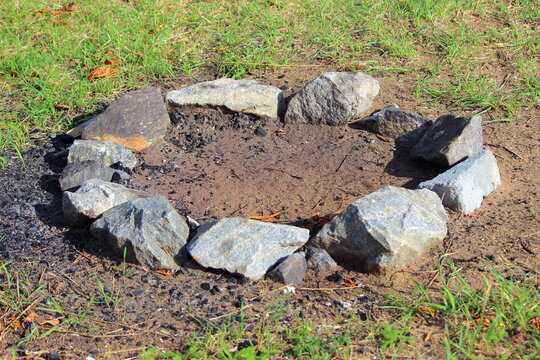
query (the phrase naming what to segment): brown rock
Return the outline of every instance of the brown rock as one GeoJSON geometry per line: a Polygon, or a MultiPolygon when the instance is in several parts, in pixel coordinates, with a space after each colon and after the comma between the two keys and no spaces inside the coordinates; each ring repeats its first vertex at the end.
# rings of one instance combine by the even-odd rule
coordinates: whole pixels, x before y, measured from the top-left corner
{"type": "Polygon", "coordinates": [[[103,113],[99,115],[83,130],[82,139],[89,140],[109,140],[136,151],[144,151],[158,142],[163,139],[168,125],[170,121],[165,104],[159,90],[155,87],[147,87],[140,90],[130,92],[125,94],[115,102],[108,107],[103,113]]]}

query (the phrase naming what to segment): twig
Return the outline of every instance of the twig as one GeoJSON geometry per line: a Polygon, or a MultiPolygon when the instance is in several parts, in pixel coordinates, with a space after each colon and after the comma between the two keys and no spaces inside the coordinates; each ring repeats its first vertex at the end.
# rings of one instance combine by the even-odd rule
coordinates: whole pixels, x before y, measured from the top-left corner
{"type": "Polygon", "coordinates": [[[526,252],[532,255],[537,255],[535,254],[537,253],[532,250],[526,245],[525,244],[521,238],[516,239],[516,240],[526,252]]]}
{"type": "Polygon", "coordinates": [[[339,165],[335,172],[336,173],[340,170],[346,160],[349,156],[349,154],[345,155],[345,156],[339,165]]]}
{"type": "Polygon", "coordinates": [[[265,170],[274,171],[282,172],[283,173],[292,177],[296,179],[303,180],[303,178],[302,177],[293,175],[283,170],[274,168],[265,168],[265,170]]]}

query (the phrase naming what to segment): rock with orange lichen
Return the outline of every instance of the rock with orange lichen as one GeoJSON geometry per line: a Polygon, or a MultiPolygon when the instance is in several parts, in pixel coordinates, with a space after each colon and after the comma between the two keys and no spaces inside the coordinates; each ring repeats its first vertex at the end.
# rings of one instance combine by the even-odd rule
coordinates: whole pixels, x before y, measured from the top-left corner
{"type": "Polygon", "coordinates": [[[158,88],[154,87],[147,87],[140,90],[129,92],[125,94],[112,104],[101,114],[96,117],[84,130],[82,134],[82,139],[87,140],[109,140],[133,150],[143,152],[163,139],[170,121],[166,107],[158,88]]]}

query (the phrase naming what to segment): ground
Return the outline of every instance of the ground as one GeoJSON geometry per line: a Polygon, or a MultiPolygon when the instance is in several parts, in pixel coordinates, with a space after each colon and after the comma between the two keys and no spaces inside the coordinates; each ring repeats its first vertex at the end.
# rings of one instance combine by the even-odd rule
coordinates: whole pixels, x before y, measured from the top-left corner
{"type": "MultiPolygon", "coordinates": [[[[88,356],[125,358],[139,353],[148,347],[184,352],[194,333],[203,333],[211,325],[242,324],[241,338],[265,342],[255,330],[273,332],[261,326],[273,319],[276,331],[296,319],[335,329],[329,332],[335,335],[351,316],[388,319],[392,312],[378,308],[390,304],[383,294],[408,295],[413,291],[413,279],[431,290],[441,286],[437,271],[441,256],[454,264],[455,269],[475,291],[484,288],[486,269],[509,263],[519,266],[526,276],[536,279],[540,268],[537,257],[540,248],[538,183],[535,179],[540,153],[538,131],[532,124],[535,114],[523,111],[516,122],[484,124],[484,145],[496,155],[502,178],[502,185],[485,199],[480,209],[469,217],[449,211],[449,232],[442,247],[415,261],[407,270],[391,274],[364,274],[340,269],[357,287],[345,287],[346,282],[328,280],[329,273],[308,273],[302,286],[292,295],[282,295],[283,285],[266,280],[245,283],[230,274],[202,269],[192,266],[168,275],[147,271],[113,256],[86,232],[75,233],[67,230],[62,217],[60,192],[57,179],[63,165],[54,155],[66,145],[67,138],[61,135],[53,137],[37,133],[23,152],[25,163],[13,161],[1,172],[2,234],[3,281],[19,282],[30,288],[18,289],[18,297],[35,289],[39,294],[17,320],[20,324],[13,332],[3,332],[5,340],[1,351],[34,358],[56,352],[63,358],[88,356]],[[15,346],[32,332],[32,326],[22,320],[34,312],[40,321],[57,318],[62,325],[49,335],[15,346]]],[[[134,177],[134,182],[152,192],[165,194],[184,213],[201,222],[223,216],[266,215],[281,211],[280,222],[301,224],[315,213],[326,215],[341,209],[348,203],[381,187],[389,185],[411,187],[441,171],[425,164],[412,162],[389,142],[382,141],[373,134],[347,126],[341,127],[288,125],[260,122],[269,133],[264,138],[253,134],[254,125],[213,131],[216,142],[182,151],[172,140],[189,131],[171,123],[170,133],[163,145],[141,158],[148,167],[134,177]]],[[[436,358],[446,353],[442,344],[444,330],[436,322],[417,318],[409,330],[413,340],[405,353],[412,357],[436,358]]],[[[379,78],[382,90],[371,110],[397,102],[396,93],[404,94],[412,89],[397,75],[379,78]]],[[[377,340],[369,337],[370,329],[358,329],[350,341],[349,358],[377,356],[377,340]]],[[[441,106],[424,107],[421,103],[399,102],[401,107],[433,119],[446,112],[441,106]]],[[[260,79],[281,87],[287,79],[288,71],[260,79]]],[[[306,73],[303,80],[287,81],[291,88],[298,89],[321,70],[306,73]]],[[[206,117],[228,119],[233,116],[207,110],[206,117]]],[[[13,326],[6,314],[3,319],[5,327],[13,326]]],[[[443,260],[443,273],[452,272],[443,260]]],[[[483,355],[495,354],[495,350],[484,350],[483,355]]],[[[42,323],[39,327],[41,334],[48,327],[42,323]]]]}

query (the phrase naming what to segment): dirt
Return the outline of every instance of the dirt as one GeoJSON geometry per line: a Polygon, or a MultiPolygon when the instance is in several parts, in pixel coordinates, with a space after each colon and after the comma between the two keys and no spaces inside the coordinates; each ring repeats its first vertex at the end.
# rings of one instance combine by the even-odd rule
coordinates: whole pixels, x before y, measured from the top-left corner
{"type": "MultiPolygon", "coordinates": [[[[32,321],[2,335],[0,354],[34,358],[70,358],[93,357],[128,358],[151,346],[169,350],[184,350],[195,331],[242,315],[247,330],[262,323],[282,296],[282,285],[265,279],[253,282],[225,273],[204,270],[192,265],[171,274],[152,273],[132,264],[125,264],[86,232],[70,232],[62,221],[60,190],[57,181],[65,160],[53,156],[71,143],[66,137],[33,134],[33,139],[23,151],[24,165],[15,158],[0,173],[0,234],[5,237],[0,243],[1,262],[12,261],[12,273],[34,288],[42,284],[52,297],[42,296],[29,306],[39,320],[58,318],[66,323],[47,336],[14,346],[32,332],[32,321]]],[[[351,201],[387,185],[413,187],[419,182],[432,177],[440,170],[408,159],[406,151],[367,132],[348,126],[340,127],[287,125],[223,112],[216,109],[175,109],[177,124],[173,124],[162,147],[142,156],[143,165],[134,177],[132,186],[167,196],[179,211],[202,222],[225,216],[248,216],[281,213],[278,221],[303,226],[315,214],[330,214],[342,209],[351,201]],[[258,126],[266,131],[266,136],[255,135],[258,126]]],[[[496,156],[504,184],[484,200],[481,208],[470,217],[449,211],[449,231],[442,248],[433,249],[405,270],[394,274],[362,274],[340,269],[344,276],[352,279],[360,287],[341,290],[313,290],[344,287],[326,278],[333,273],[307,273],[302,289],[288,299],[280,321],[289,322],[299,314],[316,323],[341,319],[344,309],[338,302],[349,301],[354,312],[376,314],[380,320],[391,321],[391,313],[376,307],[387,302],[380,294],[396,292],[409,295],[413,279],[433,288],[437,287],[436,273],[438,260],[443,254],[454,261],[460,272],[475,288],[481,289],[486,266],[509,261],[521,267],[526,274],[539,275],[540,233],[538,229],[540,209],[539,182],[540,133],[534,122],[539,116],[538,108],[519,111],[515,123],[484,123],[484,143],[496,156]]],[[[428,105],[414,98],[414,78],[404,72],[377,77],[381,84],[381,91],[371,110],[394,103],[431,119],[448,112],[442,105],[428,105]]],[[[321,67],[305,67],[252,76],[258,79],[285,89],[287,97],[320,73],[332,69],[321,67]]],[[[411,357],[439,358],[445,353],[440,328],[433,324],[413,325],[413,335],[422,345],[410,350],[411,357]],[[436,331],[432,341],[421,342],[428,331],[436,331]]],[[[374,341],[359,339],[357,359],[378,355],[374,341]]],[[[13,314],[5,313],[0,320],[6,330],[13,314]]],[[[503,117],[491,112],[484,119],[503,117]]],[[[7,277],[0,275],[0,283],[6,283],[7,277]]]]}

